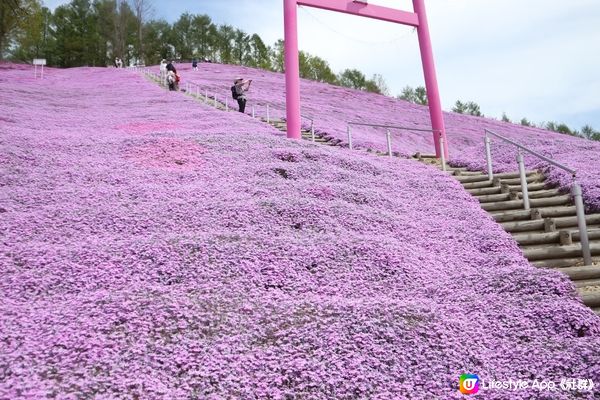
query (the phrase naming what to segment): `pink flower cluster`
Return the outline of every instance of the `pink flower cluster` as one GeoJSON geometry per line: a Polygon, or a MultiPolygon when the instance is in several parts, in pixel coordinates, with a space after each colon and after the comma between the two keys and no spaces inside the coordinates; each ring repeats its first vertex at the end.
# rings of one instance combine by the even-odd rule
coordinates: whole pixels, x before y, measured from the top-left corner
{"type": "MultiPolygon", "coordinates": [[[[485,128],[512,139],[577,170],[586,203],[591,209],[600,210],[600,186],[598,182],[600,166],[596,159],[600,153],[600,143],[539,129],[483,118],[447,112],[444,116],[452,166],[466,166],[473,170],[487,170],[483,140],[485,128]]],[[[431,125],[428,108],[388,97],[305,80],[301,80],[302,114],[314,119],[316,131],[347,144],[347,121],[400,126],[408,128],[428,129],[431,125]]],[[[249,97],[248,108],[254,105],[257,113],[264,117],[267,103],[271,104],[270,114],[278,118],[285,118],[285,80],[282,74],[232,65],[200,64],[200,71],[193,71],[186,65],[179,66],[184,80],[200,85],[203,90],[208,88],[209,96],[216,92],[223,101],[235,77],[240,76],[253,80],[249,97]]],[[[392,130],[392,147],[395,152],[408,156],[416,152],[433,153],[433,139],[430,133],[407,130],[392,130]]],[[[385,130],[380,128],[352,127],[353,146],[387,151],[385,130]]],[[[496,172],[517,171],[516,149],[495,139],[493,146],[493,158],[496,172]]],[[[534,157],[526,160],[528,168],[537,168],[547,170],[550,178],[567,191],[572,183],[571,177],[534,157]]],[[[302,122],[307,128],[310,123],[306,117],[302,122]]]]}
{"type": "MultiPolygon", "coordinates": [[[[462,398],[458,391],[459,374],[473,372],[486,379],[530,379],[593,378],[600,384],[600,320],[577,299],[571,283],[560,273],[535,269],[522,256],[515,243],[452,178],[411,160],[379,158],[358,152],[287,140],[272,127],[239,113],[217,111],[179,93],[168,92],[134,74],[113,69],[48,70],[46,80],[32,80],[27,69],[0,69],[0,163],[0,399],[82,398],[107,399],[403,399],[462,398]]],[[[596,399],[600,391],[576,393],[490,390],[485,399],[596,399]]]]}

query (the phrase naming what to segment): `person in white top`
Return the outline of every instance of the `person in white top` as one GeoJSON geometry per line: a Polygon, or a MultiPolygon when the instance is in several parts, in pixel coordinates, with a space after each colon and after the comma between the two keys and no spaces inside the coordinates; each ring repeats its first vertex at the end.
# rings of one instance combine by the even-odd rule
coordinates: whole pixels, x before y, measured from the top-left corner
{"type": "Polygon", "coordinates": [[[167,72],[166,65],[167,67],[167,63],[165,59],[162,59],[160,63],[160,72],[161,82],[163,82],[163,86],[166,79],[167,72]]]}

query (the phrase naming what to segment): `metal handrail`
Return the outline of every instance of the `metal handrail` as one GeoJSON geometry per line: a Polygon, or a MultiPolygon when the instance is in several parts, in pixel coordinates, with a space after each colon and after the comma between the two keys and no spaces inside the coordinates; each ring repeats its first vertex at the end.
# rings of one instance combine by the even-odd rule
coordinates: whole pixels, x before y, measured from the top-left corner
{"type": "Polygon", "coordinates": [[[572,174],[574,178],[576,175],[576,171],[566,166],[543,155],[522,145],[492,131],[487,129],[484,129],[486,133],[494,136],[521,149],[522,150],[531,154],[543,160],[572,174]]]}
{"type": "Polygon", "coordinates": [[[524,160],[522,152],[526,152],[563,170],[571,174],[573,179],[571,190],[575,205],[581,246],[585,265],[591,265],[592,261],[585,217],[585,210],[583,202],[581,185],[576,181],[576,170],[568,167],[520,144],[488,129],[484,129],[485,135],[484,140],[488,174],[488,179],[493,182],[493,170],[491,150],[491,142],[490,135],[502,140],[517,147],[517,162],[518,162],[522,196],[524,209],[529,211],[530,207],[524,160]]]}
{"type": "Polygon", "coordinates": [[[440,130],[436,129],[427,129],[415,128],[392,125],[378,124],[373,124],[358,122],[347,122],[348,126],[349,125],[368,126],[373,127],[388,128],[393,129],[410,130],[414,131],[431,132],[440,132],[440,130]]]}
{"type": "Polygon", "coordinates": [[[389,157],[393,156],[391,144],[391,136],[390,129],[407,130],[411,131],[426,132],[433,132],[438,134],[440,139],[440,149],[442,169],[443,171],[447,170],[445,157],[444,140],[441,130],[437,129],[428,129],[408,127],[386,124],[375,124],[359,122],[347,122],[347,132],[349,149],[353,150],[352,136],[350,127],[353,125],[356,126],[365,126],[379,128],[386,128],[387,152],[389,157]]]}

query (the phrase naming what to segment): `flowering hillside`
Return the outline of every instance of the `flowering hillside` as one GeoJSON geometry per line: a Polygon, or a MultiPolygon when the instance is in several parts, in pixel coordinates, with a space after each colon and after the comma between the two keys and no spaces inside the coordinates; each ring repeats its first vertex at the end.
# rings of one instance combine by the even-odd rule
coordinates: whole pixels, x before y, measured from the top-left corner
{"type": "MultiPolygon", "coordinates": [[[[600,211],[600,163],[596,162],[600,151],[600,143],[539,129],[477,117],[451,113],[444,113],[452,165],[466,166],[474,170],[486,170],[483,136],[486,128],[518,141],[577,170],[587,204],[592,208],[600,211]]],[[[388,97],[305,80],[301,80],[302,114],[314,118],[316,130],[347,143],[346,123],[350,121],[393,125],[426,129],[431,126],[428,108],[388,97]]],[[[283,117],[285,108],[285,88],[284,75],[240,66],[213,64],[200,64],[200,71],[192,71],[187,64],[178,66],[184,81],[189,81],[210,89],[209,93],[219,92],[218,97],[224,100],[235,77],[239,75],[253,80],[248,105],[256,104],[256,110],[264,115],[266,102],[271,103],[274,116],[283,117]]],[[[433,153],[433,136],[427,132],[404,131],[392,131],[392,149],[404,155],[411,155],[418,151],[425,153],[433,153]]],[[[362,127],[353,127],[353,144],[357,147],[364,147],[387,151],[385,130],[362,127]]],[[[514,148],[495,141],[493,147],[495,170],[501,172],[517,170],[516,155],[514,148]]],[[[552,167],[548,177],[566,189],[571,184],[571,177],[552,167]]],[[[527,158],[526,162],[530,168],[546,168],[545,164],[534,158],[527,158]]]]}
{"type": "MultiPolygon", "coordinates": [[[[33,80],[28,69],[0,67],[0,173],[0,399],[288,399],[433,399],[459,398],[458,375],[471,371],[486,379],[532,379],[593,378],[600,384],[600,320],[577,299],[571,283],[560,273],[535,269],[522,256],[516,244],[453,179],[432,168],[409,160],[381,158],[287,139],[267,125],[240,114],[214,110],[178,93],[168,92],[134,74],[111,69],[48,70],[46,80],[33,80]]],[[[510,393],[510,398],[593,399],[600,391],[541,395],[536,389],[510,393]]],[[[485,399],[507,399],[506,391],[488,390],[485,399]]]]}

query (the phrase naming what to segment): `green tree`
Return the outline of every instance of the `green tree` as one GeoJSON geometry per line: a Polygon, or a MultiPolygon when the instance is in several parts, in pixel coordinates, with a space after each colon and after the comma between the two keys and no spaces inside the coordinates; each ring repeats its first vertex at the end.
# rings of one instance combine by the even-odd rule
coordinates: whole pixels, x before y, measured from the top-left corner
{"type": "Polygon", "coordinates": [[[171,44],[172,32],[171,25],[163,20],[152,20],[145,25],[144,30],[145,33],[144,38],[145,43],[144,50],[144,58],[148,63],[157,64],[161,59],[174,58],[174,54],[171,53],[171,44]]]}
{"type": "Polygon", "coordinates": [[[480,106],[476,103],[472,101],[464,102],[457,100],[454,107],[453,107],[452,111],[460,114],[464,114],[476,116],[483,116],[480,110],[480,106]]]}
{"type": "Polygon", "coordinates": [[[194,45],[192,29],[192,23],[193,19],[192,15],[188,13],[183,13],[173,25],[171,32],[171,44],[175,47],[177,55],[182,59],[188,59],[192,58],[193,54],[194,45]]]}
{"type": "Polygon", "coordinates": [[[40,22],[38,21],[42,7],[39,0],[2,0],[0,3],[0,61],[7,55],[7,51],[14,41],[27,42],[27,47],[39,41],[40,32],[39,34],[40,22]],[[32,37],[27,37],[28,32],[32,34],[32,37]],[[36,27],[30,27],[32,23],[36,27]]]}
{"type": "Polygon", "coordinates": [[[423,105],[427,105],[428,103],[426,88],[422,86],[419,86],[415,88],[415,103],[418,104],[423,105]]]}
{"type": "Polygon", "coordinates": [[[225,24],[218,27],[217,34],[217,45],[219,56],[220,61],[223,63],[233,63],[233,42],[235,38],[235,29],[230,25],[225,24]]]}
{"type": "Polygon", "coordinates": [[[50,37],[49,33],[51,14],[48,8],[43,7],[38,3],[34,3],[29,9],[26,17],[20,27],[14,31],[13,40],[14,48],[11,52],[13,58],[17,60],[30,62],[34,58],[47,58],[49,54],[48,49],[50,45],[50,37]]]}
{"type": "Polygon", "coordinates": [[[532,124],[528,119],[524,117],[524,118],[521,119],[520,124],[523,126],[531,127],[532,125],[532,124]]]}
{"type": "Polygon", "coordinates": [[[427,94],[425,87],[419,86],[414,89],[409,86],[403,88],[401,95],[397,96],[397,98],[401,99],[417,104],[424,105],[428,105],[427,94]]]}
{"type": "Polygon", "coordinates": [[[573,136],[576,135],[576,132],[572,131],[566,124],[562,123],[561,123],[556,126],[556,132],[557,132],[573,136]]]}
{"type": "Polygon", "coordinates": [[[363,73],[356,69],[346,69],[339,75],[338,80],[342,86],[355,89],[361,90],[365,90],[366,88],[367,79],[363,73]]]}
{"type": "Polygon", "coordinates": [[[557,123],[552,121],[550,121],[546,123],[542,123],[542,126],[547,130],[548,130],[552,131],[557,132],[557,123]]]}
{"type": "Polygon", "coordinates": [[[271,58],[274,71],[279,72],[284,72],[284,41],[280,38],[273,46],[271,53],[271,58]]]}
{"type": "Polygon", "coordinates": [[[467,104],[459,100],[458,99],[455,103],[454,107],[452,109],[453,112],[461,114],[465,114],[467,111],[467,104]]]}
{"type": "Polygon", "coordinates": [[[271,60],[269,54],[269,49],[262,40],[259,35],[254,34],[250,37],[250,41],[251,55],[249,65],[253,67],[257,67],[263,69],[268,70],[272,69],[271,60]]]}
{"type": "Polygon", "coordinates": [[[324,82],[332,84],[338,84],[337,78],[335,74],[331,69],[327,61],[317,56],[311,56],[310,61],[310,65],[311,71],[313,75],[312,79],[317,81],[324,82]]]}
{"type": "Polygon", "coordinates": [[[192,25],[194,28],[194,42],[198,49],[198,54],[200,58],[210,57],[210,50],[213,46],[216,38],[212,36],[216,31],[211,19],[208,15],[193,15],[192,25]]]}
{"type": "Polygon", "coordinates": [[[99,65],[105,66],[105,59],[106,55],[102,53],[104,49],[99,45],[98,22],[97,15],[91,7],[90,1],[86,0],[74,0],[70,3],[59,7],[55,10],[53,19],[54,33],[57,54],[56,57],[56,62],[59,66],[68,67],[90,65],[92,66],[99,65]]]}
{"type": "Polygon", "coordinates": [[[367,91],[381,94],[389,96],[389,89],[385,80],[382,75],[378,74],[374,74],[372,78],[367,82],[367,91]]]}
{"type": "Polygon", "coordinates": [[[510,123],[511,121],[505,112],[503,112],[501,120],[504,122],[508,122],[510,123]]]}
{"type": "Polygon", "coordinates": [[[139,59],[141,59],[144,52],[144,42],[143,37],[144,29],[144,25],[146,21],[149,17],[152,12],[152,4],[151,0],[131,0],[131,6],[135,14],[137,25],[137,46],[135,54],[139,61],[144,61],[139,59]]]}
{"type": "Polygon", "coordinates": [[[233,48],[234,60],[236,64],[242,65],[246,65],[251,63],[251,45],[250,36],[243,31],[239,29],[235,29],[234,37],[233,42],[233,48]]]}
{"type": "Polygon", "coordinates": [[[303,51],[299,51],[298,55],[299,65],[299,74],[301,78],[310,79],[314,79],[312,73],[312,69],[310,63],[310,55],[307,53],[303,51]]]}
{"type": "Polygon", "coordinates": [[[600,141],[600,132],[595,130],[589,125],[585,124],[581,129],[581,135],[586,138],[590,140],[593,140],[600,141]]]}

